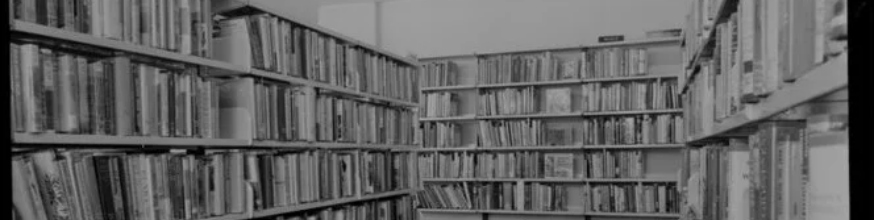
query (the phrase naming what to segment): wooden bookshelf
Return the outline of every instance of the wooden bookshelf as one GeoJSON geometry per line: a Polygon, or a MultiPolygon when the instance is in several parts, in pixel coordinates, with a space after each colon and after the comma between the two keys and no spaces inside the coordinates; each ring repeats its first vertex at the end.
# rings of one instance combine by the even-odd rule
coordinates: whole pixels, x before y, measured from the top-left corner
{"type": "Polygon", "coordinates": [[[151,47],[144,46],[122,41],[96,37],[92,35],[59,29],[23,21],[14,20],[10,30],[15,33],[23,33],[57,40],[109,49],[111,50],[173,61],[208,67],[220,74],[233,74],[246,72],[247,68],[235,65],[225,62],[197,56],[183,54],[151,47]]]}
{"type": "Polygon", "coordinates": [[[732,13],[737,11],[739,0],[722,0],[714,20],[709,24],[706,25],[711,27],[711,29],[701,35],[707,36],[695,51],[688,63],[684,64],[685,68],[683,68],[692,72],[689,74],[680,86],[681,93],[685,93],[688,87],[688,83],[692,81],[699,70],[698,65],[701,61],[712,56],[713,47],[715,46],[715,36],[716,32],[712,28],[716,26],[716,25],[727,21],[732,13]]]}
{"type": "Polygon", "coordinates": [[[572,112],[570,113],[541,113],[537,114],[519,115],[503,115],[481,116],[476,116],[476,119],[481,120],[486,120],[509,119],[528,119],[551,118],[559,118],[580,117],[584,114],[581,112],[572,112]]]}
{"type": "Polygon", "coordinates": [[[654,38],[634,39],[618,42],[594,43],[590,44],[561,47],[513,51],[499,52],[488,52],[482,53],[478,52],[465,54],[425,57],[419,58],[420,61],[442,60],[451,59],[457,59],[474,57],[485,56],[490,56],[506,54],[534,53],[543,52],[573,51],[590,48],[613,47],[620,47],[640,45],[653,44],[679,43],[682,39],[682,37],[666,37],[662,38],[654,38]]]}
{"type": "Polygon", "coordinates": [[[575,211],[538,211],[516,210],[479,210],[457,209],[419,209],[420,212],[425,213],[456,213],[479,214],[500,214],[523,215],[546,215],[569,216],[579,216],[602,217],[627,217],[650,218],[679,218],[681,214],[673,213],[619,213],[597,212],[575,211]]]}
{"type": "Polygon", "coordinates": [[[220,14],[246,7],[250,7],[276,16],[321,33],[327,35],[337,38],[347,43],[356,45],[409,65],[415,66],[419,65],[417,61],[391,52],[381,48],[344,35],[340,33],[310,22],[294,19],[294,16],[292,16],[281,8],[271,7],[262,1],[256,0],[232,0],[223,5],[217,5],[214,10],[214,13],[220,14]]]}
{"type": "Polygon", "coordinates": [[[425,118],[419,118],[418,120],[421,122],[445,121],[468,121],[475,120],[479,116],[471,115],[464,115],[462,116],[443,117],[425,118]]]}
{"type": "Polygon", "coordinates": [[[675,213],[618,213],[598,212],[588,212],[584,214],[587,216],[610,217],[629,217],[650,218],[679,218],[681,214],[675,213]]]}
{"type": "Polygon", "coordinates": [[[410,194],[414,192],[414,190],[409,189],[407,190],[402,190],[380,193],[368,195],[360,196],[356,198],[344,198],[320,202],[308,203],[286,207],[281,207],[263,210],[255,211],[252,216],[244,219],[257,218],[262,218],[276,215],[289,214],[296,212],[329,207],[338,205],[375,200],[397,196],[410,194]]]}
{"type": "Polygon", "coordinates": [[[23,144],[53,144],[58,145],[62,144],[67,145],[128,145],[139,148],[141,146],[182,146],[229,147],[241,147],[251,145],[250,141],[237,139],[215,139],[193,138],[171,137],[153,137],[131,136],[88,135],[45,134],[15,133],[13,136],[14,143],[23,144]]]}
{"type": "Polygon", "coordinates": [[[600,78],[590,78],[584,79],[581,81],[587,83],[600,82],[610,82],[633,81],[645,80],[662,79],[666,79],[677,78],[680,76],[676,75],[647,75],[643,76],[620,77],[600,78]]]}
{"type": "Polygon", "coordinates": [[[422,182],[541,182],[564,183],[670,183],[677,182],[677,179],[650,178],[585,178],[577,179],[555,178],[422,178],[422,182]]]}
{"type": "Polygon", "coordinates": [[[683,109],[666,109],[662,110],[641,110],[619,111],[614,111],[592,112],[584,112],[582,116],[602,116],[625,115],[631,115],[654,114],[678,114],[683,113],[683,109]]]}
{"type": "Polygon", "coordinates": [[[482,151],[552,151],[573,150],[577,150],[582,149],[582,145],[567,145],[565,146],[519,146],[497,147],[486,147],[476,148],[482,151]]]}
{"type": "Polygon", "coordinates": [[[247,214],[231,214],[229,215],[218,216],[200,219],[201,220],[234,220],[247,219],[251,217],[247,214]]]}
{"type": "Polygon", "coordinates": [[[845,53],[838,57],[816,67],[805,74],[793,83],[784,85],[784,87],[772,93],[768,97],[753,105],[747,105],[748,110],[731,116],[714,125],[711,133],[698,135],[693,137],[689,137],[687,142],[691,145],[700,145],[710,140],[719,138],[732,133],[745,127],[752,126],[758,122],[772,117],[791,108],[838,90],[848,87],[848,77],[846,73],[847,67],[847,54],[845,53]]]}
{"type": "Polygon", "coordinates": [[[495,214],[521,215],[541,215],[564,216],[572,216],[583,215],[583,212],[561,211],[539,211],[517,210],[479,210],[480,213],[495,214]]]}
{"type": "MultiPolygon", "coordinates": [[[[313,81],[305,79],[281,74],[269,71],[252,68],[251,72],[247,73],[243,72],[245,74],[287,83],[295,85],[312,87],[343,95],[365,99],[365,101],[374,101],[388,103],[390,104],[408,107],[415,107],[419,105],[416,103],[378,95],[368,93],[354,90],[350,88],[346,88],[339,86],[321,82],[313,81]]],[[[227,76],[226,74],[221,76],[227,76]]]]}
{"type": "Polygon", "coordinates": [[[634,145],[586,145],[582,147],[585,149],[675,149],[684,148],[686,144],[636,144],[634,145]]]}
{"type": "Polygon", "coordinates": [[[576,79],[572,79],[570,80],[550,81],[528,82],[510,83],[488,84],[481,84],[476,86],[477,88],[482,89],[508,88],[513,87],[517,87],[540,86],[552,86],[569,85],[578,84],[582,82],[582,80],[576,79]]]}
{"type": "Polygon", "coordinates": [[[425,92],[447,91],[464,90],[472,90],[478,88],[476,85],[457,85],[455,86],[448,86],[428,87],[420,88],[420,91],[425,92]]]}

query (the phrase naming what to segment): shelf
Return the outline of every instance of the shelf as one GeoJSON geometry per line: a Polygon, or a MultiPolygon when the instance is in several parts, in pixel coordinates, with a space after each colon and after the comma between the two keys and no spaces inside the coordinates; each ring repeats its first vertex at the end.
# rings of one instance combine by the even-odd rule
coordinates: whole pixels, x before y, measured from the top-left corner
{"type": "Polygon", "coordinates": [[[313,81],[306,79],[285,75],[269,71],[252,68],[251,72],[242,72],[241,75],[251,75],[264,78],[285,82],[296,85],[308,86],[333,92],[345,95],[353,96],[366,99],[365,101],[378,101],[385,102],[402,106],[413,107],[418,107],[417,103],[402,100],[358,91],[352,89],[326,83],[313,81]]]}
{"type": "Polygon", "coordinates": [[[227,3],[214,13],[218,14],[247,6],[253,8],[266,12],[310,29],[330,36],[346,42],[347,43],[357,45],[393,59],[415,67],[419,65],[417,61],[406,57],[401,56],[367,43],[346,36],[337,32],[306,21],[295,20],[289,13],[281,8],[270,7],[260,0],[229,0],[233,3],[227,3]]]}
{"type": "Polygon", "coordinates": [[[584,112],[582,116],[601,116],[624,115],[629,115],[652,114],[660,114],[683,113],[683,109],[666,109],[662,110],[641,110],[619,111],[614,111],[592,112],[584,112]]]}
{"type": "Polygon", "coordinates": [[[544,182],[567,183],[645,183],[672,183],[678,181],[675,179],[658,179],[636,178],[586,178],[578,179],[556,178],[421,178],[421,182],[521,182],[544,182]]]}
{"type": "Polygon", "coordinates": [[[13,136],[13,142],[17,144],[47,144],[92,145],[123,145],[146,146],[188,146],[195,147],[199,146],[210,147],[229,147],[250,146],[249,141],[237,139],[214,139],[192,138],[162,137],[123,136],[91,135],[46,134],[15,133],[13,136]]]}
{"type": "Polygon", "coordinates": [[[507,52],[501,52],[475,53],[442,56],[438,56],[423,58],[419,58],[420,61],[440,60],[460,58],[484,56],[490,56],[506,54],[533,53],[552,51],[552,52],[563,51],[581,50],[588,48],[615,47],[641,45],[648,44],[679,43],[682,39],[682,37],[666,37],[662,38],[654,38],[634,39],[630,39],[626,41],[601,43],[595,43],[586,45],[559,47],[555,48],[535,49],[507,52]]]}
{"type": "Polygon", "coordinates": [[[293,149],[294,148],[306,149],[317,148],[342,149],[377,149],[381,150],[398,149],[412,149],[416,147],[416,145],[406,145],[384,144],[369,144],[349,143],[327,142],[316,142],[296,141],[292,141],[284,142],[286,141],[263,140],[257,140],[253,142],[252,146],[264,147],[285,148],[293,149]]]}
{"type": "Polygon", "coordinates": [[[480,213],[497,214],[523,215],[583,215],[584,213],[580,211],[576,212],[564,211],[538,211],[518,210],[479,210],[480,213]]]}
{"type": "Polygon", "coordinates": [[[695,136],[688,140],[689,144],[699,145],[712,139],[723,137],[737,130],[754,125],[758,122],[769,118],[801,104],[844,88],[847,88],[848,84],[847,54],[845,53],[814,68],[793,83],[784,85],[784,87],[772,93],[766,98],[755,104],[747,105],[745,111],[741,112],[719,122],[714,124],[712,133],[695,136]]]}
{"type": "Polygon", "coordinates": [[[477,88],[477,86],[475,85],[456,85],[454,86],[444,86],[430,87],[426,87],[420,88],[420,91],[425,92],[443,91],[460,90],[472,90],[477,88]]]}
{"type": "Polygon", "coordinates": [[[418,118],[419,122],[423,122],[442,121],[467,121],[476,120],[477,116],[473,115],[466,115],[462,116],[458,116],[444,117],[422,118],[418,118]]]}
{"type": "Polygon", "coordinates": [[[471,214],[502,214],[525,215],[559,215],[582,216],[593,216],[616,217],[631,217],[654,218],[679,218],[681,214],[673,213],[618,213],[596,212],[590,212],[578,211],[574,212],[568,211],[538,211],[516,210],[487,210],[465,209],[417,209],[421,212],[426,213],[448,213],[471,214]]]}
{"type": "Polygon", "coordinates": [[[236,220],[247,219],[249,218],[248,215],[244,214],[228,214],[230,215],[226,215],[211,217],[199,219],[196,220],[236,220]]]}
{"type": "Polygon", "coordinates": [[[457,147],[455,148],[419,148],[415,149],[415,151],[422,152],[456,152],[473,151],[477,151],[478,149],[479,148],[469,147],[457,147]]]}
{"type": "Polygon", "coordinates": [[[520,146],[498,147],[486,147],[476,148],[482,151],[524,151],[529,150],[533,151],[548,150],[581,150],[583,146],[577,145],[569,145],[567,146],[520,146]]]}
{"type": "Polygon", "coordinates": [[[566,85],[579,84],[583,81],[579,79],[569,79],[571,80],[549,81],[527,82],[504,83],[492,84],[480,84],[476,86],[477,88],[484,89],[504,88],[513,87],[541,86],[549,86],[566,85]]]}
{"type": "Polygon", "coordinates": [[[555,118],[578,117],[582,117],[583,114],[580,112],[575,112],[573,113],[549,113],[541,114],[519,115],[505,115],[483,116],[476,116],[476,119],[484,120],[495,119],[517,119],[540,118],[555,118]]]}
{"type": "Polygon", "coordinates": [[[588,178],[583,180],[585,182],[596,183],[670,183],[678,181],[675,179],[657,179],[637,178],[588,178]]]}
{"type": "MultiPolygon", "coordinates": [[[[362,196],[359,198],[343,198],[329,201],[301,204],[288,207],[281,207],[264,210],[255,211],[251,218],[262,218],[276,215],[287,214],[302,211],[322,208],[344,204],[380,199],[413,193],[415,190],[402,190],[390,192],[368,195],[362,196]]],[[[243,219],[249,219],[248,217],[243,219]]]]}
{"type": "Polygon", "coordinates": [[[679,218],[681,214],[675,213],[618,213],[596,212],[588,212],[584,215],[591,216],[598,216],[621,217],[634,217],[655,218],[679,218]]]}
{"type": "Polygon", "coordinates": [[[633,145],[584,145],[583,149],[674,149],[683,148],[686,146],[683,144],[635,144],[633,145]]]}
{"type": "Polygon", "coordinates": [[[649,80],[656,79],[679,78],[679,76],[677,75],[645,75],[643,76],[618,77],[602,78],[595,78],[583,79],[583,83],[603,82],[626,81],[649,80]]]}
{"type": "Polygon", "coordinates": [[[89,45],[108,49],[157,58],[209,67],[214,69],[219,72],[241,73],[246,72],[247,68],[235,65],[225,62],[202,57],[193,56],[135,44],[133,43],[97,37],[87,34],[69,31],[50,27],[23,21],[14,21],[14,25],[11,27],[11,31],[41,36],[81,44],[89,45]]]}

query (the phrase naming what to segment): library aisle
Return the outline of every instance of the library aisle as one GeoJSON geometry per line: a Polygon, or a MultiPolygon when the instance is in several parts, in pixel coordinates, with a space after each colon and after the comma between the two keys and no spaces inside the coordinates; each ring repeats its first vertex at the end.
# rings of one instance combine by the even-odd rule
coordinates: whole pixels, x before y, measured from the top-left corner
{"type": "Polygon", "coordinates": [[[470,220],[575,219],[598,220],[849,220],[849,132],[846,0],[594,0],[590,1],[422,0],[19,0],[10,2],[10,124],[12,211],[13,220],[470,220]]]}

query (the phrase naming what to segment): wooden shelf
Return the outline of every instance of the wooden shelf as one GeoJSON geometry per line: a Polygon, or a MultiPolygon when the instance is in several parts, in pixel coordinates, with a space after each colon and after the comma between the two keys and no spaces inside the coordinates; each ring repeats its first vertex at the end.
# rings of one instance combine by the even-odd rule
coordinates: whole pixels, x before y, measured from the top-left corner
{"type": "Polygon", "coordinates": [[[591,112],[584,112],[582,116],[601,116],[624,115],[629,115],[652,114],[660,114],[683,113],[683,109],[666,109],[662,110],[640,110],[618,111],[613,111],[591,112]]]}
{"type": "Polygon", "coordinates": [[[187,146],[194,147],[198,146],[211,147],[233,147],[250,146],[249,140],[231,139],[214,139],[192,138],[164,137],[121,136],[95,135],[79,135],[57,134],[43,134],[15,133],[13,136],[13,142],[17,144],[47,144],[92,145],[131,145],[135,147],[142,146],[187,146]]]}
{"type": "Polygon", "coordinates": [[[456,85],[454,86],[446,86],[430,87],[426,87],[420,88],[420,91],[425,92],[445,91],[458,90],[473,90],[477,88],[477,86],[475,85],[456,85]]]}
{"type": "Polygon", "coordinates": [[[424,182],[473,182],[478,181],[477,178],[421,178],[421,181],[424,182]]]}
{"type": "Polygon", "coordinates": [[[421,178],[421,182],[521,182],[545,182],[568,183],[642,183],[672,183],[678,181],[675,179],[658,179],[636,178],[586,178],[578,179],[556,178],[421,178]]]}
{"type": "Polygon", "coordinates": [[[476,116],[476,119],[483,120],[508,119],[512,119],[545,118],[558,118],[577,117],[581,117],[584,115],[580,112],[575,112],[571,113],[545,113],[525,115],[505,115],[483,116],[476,116]]]}
{"type": "Polygon", "coordinates": [[[477,116],[473,115],[465,115],[463,116],[442,117],[426,118],[419,118],[418,120],[421,122],[443,121],[469,121],[476,120],[477,116]]]}
{"type": "Polygon", "coordinates": [[[226,215],[211,217],[199,219],[197,220],[233,220],[248,219],[249,217],[249,215],[245,214],[230,214],[226,215]]]}
{"type": "Polygon", "coordinates": [[[566,146],[519,146],[497,147],[482,147],[477,149],[481,151],[538,151],[561,150],[581,150],[583,146],[579,145],[568,145],[566,146]]]}
{"type": "Polygon", "coordinates": [[[23,21],[14,21],[10,30],[13,32],[23,33],[76,43],[99,47],[117,51],[146,56],[168,60],[208,67],[213,69],[217,72],[230,73],[241,73],[246,72],[248,68],[231,64],[226,62],[200,57],[173,52],[156,48],[139,45],[133,43],[103,38],[96,37],[92,35],[65,30],[41,25],[23,21]]]}
{"type": "Polygon", "coordinates": [[[381,150],[400,149],[413,149],[417,146],[415,145],[380,144],[370,144],[350,143],[328,142],[317,142],[295,141],[289,141],[259,140],[253,141],[252,146],[263,147],[286,148],[294,149],[292,148],[308,149],[317,148],[340,149],[377,149],[381,150]]]}
{"type": "Polygon", "coordinates": [[[673,213],[618,213],[596,212],[574,211],[538,211],[516,210],[488,210],[466,209],[417,209],[421,212],[426,213],[449,213],[472,214],[501,214],[524,215],[554,215],[577,216],[592,216],[615,217],[631,217],[654,218],[679,218],[681,214],[673,213]]]}
{"type": "Polygon", "coordinates": [[[677,179],[658,179],[636,178],[586,178],[583,182],[598,183],[666,183],[677,182],[677,179]]]}
{"type": "Polygon", "coordinates": [[[456,55],[436,56],[423,58],[419,58],[420,61],[442,60],[446,59],[463,58],[469,57],[488,56],[507,54],[530,53],[534,53],[552,51],[550,52],[580,50],[590,48],[614,47],[629,46],[652,44],[679,43],[682,39],[682,37],[666,37],[662,38],[658,38],[630,39],[626,41],[601,43],[595,43],[586,45],[559,47],[555,48],[535,49],[517,51],[507,52],[498,52],[476,53],[460,54],[456,55]]]}
{"type": "Polygon", "coordinates": [[[637,76],[621,77],[599,78],[593,78],[585,79],[581,80],[585,83],[602,82],[628,81],[647,80],[657,79],[661,79],[678,78],[680,77],[677,75],[646,75],[642,76],[637,76]]]}
{"type": "Polygon", "coordinates": [[[225,2],[215,14],[219,14],[244,7],[251,7],[266,12],[310,29],[338,39],[346,43],[356,45],[367,49],[411,66],[418,67],[419,65],[416,60],[401,56],[378,47],[346,36],[337,32],[309,22],[297,20],[286,11],[281,8],[270,7],[263,2],[265,1],[253,0],[231,0],[230,4],[225,2]]]}
{"type": "Polygon", "coordinates": [[[527,82],[506,83],[490,84],[480,84],[475,87],[482,89],[489,89],[502,88],[517,87],[540,86],[547,86],[568,85],[579,84],[583,81],[579,79],[569,79],[571,80],[549,81],[527,82]]]}
{"type": "Polygon", "coordinates": [[[472,151],[476,151],[480,148],[468,147],[458,147],[454,148],[419,148],[415,149],[415,151],[422,152],[457,152],[472,151]]]}
{"type": "Polygon", "coordinates": [[[408,194],[415,192],[414,190],[408,190],[403,190],[367,195],[356,198],[344,198],[320,202],[308,203],[287,207],[281,207],[263,210],[255,211],[253,215],[249,218],[245,218],[243,219],[258,218],[262,218],[277,215],[287,214],[296,212],[322,208],[344,204],[366,201],[381,199],[391,197],[408,194]]]}
{"type": "Polygon", "coordinates": [[[801,104],[844,88],[847,88],[848,84],[847,54],[845,53],[814,68],[793,83],[784,85],[784,87],[772,93],[766,98],[762,100],[758,103],[745,106],[745,111],[740,112],[716,124],[715,122],[711,133],[699,135],[689,138],[688,143],[694,145],[699,145],[711,140],[723,137],[729,135],[734,131],[741,129],[745,127],[753,126],[758,122],[769,118],[801,104]]]}
{"type": "Polygon", "coordinates": [[[633,145],[584,145],[583,148],[586,149],[667,149],[684,148],[686,144],[635,144],[633,145]]]}
{"type": "Polygon", "coordinates": [[[584,215],[591,216],[596,216],[623,217],[633,217],[654,218],[679,218],[681,214],[675,213],[619,213],[597,212],[588,212],[584,215]]]}

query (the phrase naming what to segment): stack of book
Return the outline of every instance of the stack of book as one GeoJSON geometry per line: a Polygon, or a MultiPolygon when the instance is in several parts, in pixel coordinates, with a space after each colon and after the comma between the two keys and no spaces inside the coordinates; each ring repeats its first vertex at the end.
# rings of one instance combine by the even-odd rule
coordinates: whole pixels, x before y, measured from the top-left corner
{"type": "Polygon", "coordinates": [[[597,145],[632,144],[672,144],[685,142],[683,116],[670,114],[658,114],[656,115],[622,116],[604,117],[596,117],[583,119],[582,126],[582,139],[584,144],[597,145]]]}
{"type": "Polygon", "coordinates": [[[118,1],[104,0],[82,1],[22,0],[16,1],[11,5],[14,19],[69,31],[87,34],[97,37],[123,41],[133,44],[162,49],[188,55],[207,57],[212,55],[212,8],[210,0],[178,0],[174,1],[148,0],[128,0],[118,1]]]}
{"type": "Polygon", "coordinates": [[[589,168],[584,174],[588,174],[584,177],[593,178],[643,178],[644,170],[643,163],[644,165],[643,151],[637,150],[618,150],[616,151],[609,151],[597,152],[597,151],[586,154],[585,167],[589,168]]]}
{"type": "Polygon", "coordinates": [[[641,76],[647,74],[648,63],[647,48],[635,48],[613,47],[615,48],[596,49],[592,49],[581,52],[581,58],[582,62],[581,69],[581,74],[583,79],[596,78],[626,77],[633,76],[641,76]]]}
{"type": "Polygon", "coordinates": [[[193,137],[214,138],[219,135],[218,92],[217,82],[201,77],[197,68],[169,65],[161,66],[137,62],[125,57],[101,58],[70,53],[33,44],[21,44],[11,43],[11,69],[13,129],[17,132],[38,133],[92,134],[103,135],[182,137],[193,137]]]}
{"type": "Polygon", "coordinates": [[[680,95],[677,80],[649,80],[645,81],[605,83],[599,82],[583,84],[582,101],[582,105],[583,111],[593,112],[604,111],[656,110],[667,109],[677,109],[681,108],[680,95]]]}
{"type": "Polygon", "coordinates": [[[419,174],[419,177],[423,179],[434,178],[473,178],[475,167],[474,161],[476,157],[473,153],[467,152],[454,152],[452,153],[420,153],[417,158],[419,174]]]}
{"type": "Polygon", "coordinates": [[[552,56],[551,52],[544,52],[544,53],[529,55],[500,55],[489,57],[478,58],[477,82],[480,84],[491,84],[514,83],[532,82],[555,81],[573,79],[579,79],[579,65],[577,60],[563,62],[552,56]]]}
{"type": "Polygon", "coordinates": [[[456,63],[451,61],[441,61],[439,62],[432,62],[422,65],[422,73],[420,73],[424,75],[420,78],[420,87],[424,88],[429,87],[452,86],[460,84],[458,77],[458,67],[456,63]]]}
{"type": "Polygon", "coordinates": [[[519,115],[534,114],[539,112],[538,98],[537,90],[533,87],[526,87],[524,88],[513,88],[481,91],[479,95],[479,108],[477,108],[477,115],[485,116],[492,115],[519,115]]]}
{"type": "Polygon", "coordinates": [[[526,183],[523,190],[525,194],[521,195],[525,198],[524,210],[533,211],[568,211],[568,204],[569,196],[568,187],[563,184],[533,183],[526,183]]]}
{"type": "Polygon", "coordinates": [[[408,109],[374,104],[331,95],[318,94],[315,99],[316,123],[316,139],[320,141],[329,141],[359,143],[386,144],[413,144],[414,126],[414,113],[408,109]]]}
{"type": "Polygon", "coordinates": [[[361,184],[355,174],[355,170],[360,170],[355,160],[357,152],[353,150],[340,151],[318,150],[307,150],[307,151],[283,153],[259,152],[250,153],[246,155],[247,181],[251,183],[255,210],[267,209],[335,199],[356,196],[358,192],[357,186],[361,184]]]}
{"type": "Polygon", "coordinates": [[[517,210],[521,207],[516,207],[516,187],[515,183],[506,182],[496,183],[487,183],[466,183],[444,184],[426,184],[424,190],[419,192],[418,196],[420,204],[425,208],[448,209],[459,209],[492,210],[517,210]]]}
{"type": "Polygon", "coordinates": [[[479,138],[480,146],[489,147],[514,146],[536,146],[544,144],[543,135],[544,126],[541,120],[491,120],[489,121],[480,121],[479,126],[480,131],[479,138]]]}
{"type": "Polygon", "coordinates": [[[368,93],[414,102],[418,99],[418,74],[416,68],[403,64],[381,55],[375,54],[358,46],[269,14],[262,13],[228,18],[219,22],[220,30],[215,40],[216,58],[239,65],[270,71],[280,75],[299,77],[368,93]]]}
{"type": "Polygon", "coordinates": [[[216,153],[201,155],[175,153],[163,154],[123,153],[71,151],[56,153],[52,151],[42,151],[34,153],[13,156],[12,163],[13,204],[22,219],[198,219],[235,213],[242,214],[246,209],[244,158],[243,153],[216,153]]]}
{"type": "Polygon", "coordinates": [[[457,116],[459,113],[459,99],[458,94],[446,92],[442,92],[438,93],[429,93],[423,94],[422,103],[420,110],[420,116],[429,118],[438,117],[444,117],[457,116]]]}
{"type": "Polygon", "coordinates": [[[392,219],[399,220],[410,220],[414,219],[415,214],[412,204],[412,197],[399,197],[399,198],[380,200],[333,207],[320,210],[310,211],[282,216],[278,216],[273,219],[282,220],[329,220],[333,219],[356,220],[366,220],[370,219],[379,220],[388,220],[392,219]]]}
{"type": "Polygon", "coordinates": [[[422,148],[448,148],[461,147],[461,129],[456,123],[436,122],[425,122],[421,124],[422,136],[422,148]]]}
{"type": "Polygon", "coordinates": [[[363,151],[360,156],[360,171],[361,179],[360,183],[361,191],[363,195],[393,191],[411,188],[414,184],[415,180],[410,167],[413,165],[414,155],[409,152],[371,151],[363,151]]]}
{"type": "Polygon", "coordinates": [[[616,183],[614,184],[596,184],[583,186],[583,202],[585,209],[589,212],[620,213],[679,213],[679,194],[675,185],[661,184],[645,184],[623,183],[616,183]]]}
{"type": "Polygon", "coordinates": [[[307,97],[304,92],[300,88],[266,81],[255,81],[255,88],[256,131],[255,140],[298,141],[306,139],[305,130],[307,130],[303,122],[307,116],[307,97]]]}

